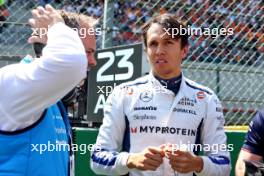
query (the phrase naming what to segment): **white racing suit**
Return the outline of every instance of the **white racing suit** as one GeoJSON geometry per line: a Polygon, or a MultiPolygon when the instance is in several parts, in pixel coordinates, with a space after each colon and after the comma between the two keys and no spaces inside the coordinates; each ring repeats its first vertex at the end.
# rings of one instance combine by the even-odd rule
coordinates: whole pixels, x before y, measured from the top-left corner
{"type": "Polygon", "coordinates": [[[116,87],[107,100],[104,109],[104,116],[103,123],[100,129],[96,144],[101,147],[92,153],[91,160],[91,167],[94,172],[98,174],[111,175],[123,175],[128,174],[134,176],[142,175],[147,176],[172,176],[175,174],[171,167],[167,158],[164,158],[160,167],[155,171],[142,171],[135,169],[130,169],[125,165],[130,153],[138,153],[150,146],[154,146],[158,147],[163,144],[170,143],[180,147],[184,144],[192,154],[197,154],[199,149],[203,151],[202,159],[204,164],[201,173],[195,173],[192,172],[185,174],[178,173],[178,175],[190,176],[195,175],[218,176],[218,175],[227,176],[230,174],[230,156],[228,150],[232,148],[226,145],[226,137],[223,126],[224,120],[221,104],[216,95],[209,89],[187,79],[183,75],[179,93],[175,96],[173,92],[162,86],[159,81],[155,79],[153,75],[149,75],[138,79],[132,82],[122,84],[116,87]],[[193,144],[203,144],[203,149],[193,144]]]}

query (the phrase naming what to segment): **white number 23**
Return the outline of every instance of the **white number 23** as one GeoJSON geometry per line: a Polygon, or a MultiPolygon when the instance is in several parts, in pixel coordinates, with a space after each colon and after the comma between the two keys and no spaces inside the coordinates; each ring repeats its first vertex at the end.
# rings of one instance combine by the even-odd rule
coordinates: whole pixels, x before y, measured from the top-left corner
{"type": "Polygon", "coordinates": [[[133,75],[134,70],[134,66],[132,62],[128,61],[128,59],[132,56],[134,52],[134,48],[131,48],[127,49],[117,50],[116,49],[115,54],[111,51],[110,51],[99,53],[97,59],[100,59],[109,58],[107,62],[101,67],[99,69],[97,73],[96,81],[99,82],[108,81],[121,80],[125,80],[130,79],[133,75]],[[125,73],[115,74],[106,75],[103,75],[103,73],[113,65],[115,60],[115,56],[121,56],[122,56],[117,65],[118,68],[126,68],[129,70],[125,73]]]}

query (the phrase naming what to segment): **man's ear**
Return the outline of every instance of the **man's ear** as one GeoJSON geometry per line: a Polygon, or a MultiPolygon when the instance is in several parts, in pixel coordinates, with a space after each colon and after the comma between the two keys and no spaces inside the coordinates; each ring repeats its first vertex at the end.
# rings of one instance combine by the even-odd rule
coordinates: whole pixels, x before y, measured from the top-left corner
{"type": "Polygon", "coordinates": [[[182,60],[183,60],[187,57],[189,50],[189,45],[187,45],[183,47],[182,50],[182,60]]]}
{"type": "Polygon", "coordinates": [[[147,62],[149,62],[149,58],[147,52],[147,48],[144,44],[143,48],[143,52],[144,51],[147,57],[145,58],[147,58],[147,62]]]}

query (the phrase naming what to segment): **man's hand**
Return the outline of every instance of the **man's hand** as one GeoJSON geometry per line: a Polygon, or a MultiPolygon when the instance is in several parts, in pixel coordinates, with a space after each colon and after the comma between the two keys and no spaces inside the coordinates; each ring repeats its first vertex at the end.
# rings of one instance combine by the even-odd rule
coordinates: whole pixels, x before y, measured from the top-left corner
{"type": "Polygon", "coordinates": [[[203,161],[201,157],[193,155],[189,152],[187,151],[183,151],[178,150],[171,152],[167,152],[166,155],[168,157],[170,165],[171,165],[172,169],[180,173],[185,173],[192,172],[194,171],[198,173],[202,171],[203,167],[203,161]]]}
{"type": "Polygon", "coordinates": [[[127,165],[129,169],[135,168],[141,170],[150,170],[155,171],[162,163],[163,162],[162,151],[160,148],[154,147],[147,147],[143,152],[139,153],[131,154],[128,159],[127,161],[127,165]]]}
{"type": "Polygon", "coordinates": [[[35,9],[34,8],[31,12],[32,14],[32,18],[29,19],[29,23],[31,26],[33,30],[33,34],[32,35],[28,40],[29,43],[33,43],[37,42],[42,43],[46,43],[47,41],[47,36],[48,28],[59,22],[64,22],[63,18],[61,16],[58,11],[55,10],[52,6],[48,5],[47,4],[44,10],[44,8],[40,6],[35,9]]]}

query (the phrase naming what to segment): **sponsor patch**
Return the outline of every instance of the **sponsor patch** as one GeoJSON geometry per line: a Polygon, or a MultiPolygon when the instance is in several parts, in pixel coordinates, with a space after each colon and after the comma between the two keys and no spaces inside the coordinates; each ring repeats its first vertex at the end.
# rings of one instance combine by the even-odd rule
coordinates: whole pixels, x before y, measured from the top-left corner
{"type": "Polygon", "coordinates": [[[147,90],[143,92],[140,94],[140,100],[144,102],[148,102],[152,100],[153,98],[153,93],[150,91],[147,90]]]}
{"type": "Polygon", "coordinates": [[[177,103],[180,105],[189,106],[193,106],[197,103],[196,99],[192,99],[185,97],[184,97],[177,103]]]}
{"type": "Polygon", "coordinates": [[[216,107],[216,112],[222,112],[222,108],[220,107],[216,107]]]}
{"type": "Polygon", "coordinates": [[[139,126],[139,128],[137,127],[131,127],[131,133],[148,133],[165,134],[173,134],[185,136],[196,136],[197,131],[196,129],[178,128],[166,126],[160,127],[162,126],[139,126]]]}
{"type": "Polygon", "coordinates": [[[199,92],[197,92],[197,98],[200,99],[204,99],[206,95],[205,96],[205,92],[201,91],[199,92]]]}
{"type": "Polygon", "coordinates": [[[134,111],[143,110],[147,110],[150,111],[148,110],[156,111],[157,109],[157,107],[151,106],[147,106],[145,107],[134,107],[134,111]]]}
{"type": "Polygon", "coordinates": [[[137,133],[137,127],[133,128],[132,126],[131,128],[131,133],[137,133]]]}
{"type": "MultiPolygon", "coordinates": [[[[219,121],[222,126],[223,127],[225,123],[225,120],[223,116],[218,116],[216,117],[218,121],[219,121]]],[[[221,126],[220,125],[220,127],[221,127],[221,126]]]]}
{"type": "Polygon", "coordinates": [[[134,91],[132,87],[126,87],[126,91],[127,95],[133,95],[134,91]]]}
{"type": "Polygon", "coordinates": [[[133,116],[133,120],[142,120],[140,121],[145,120],[155,120],[158,118],[156,116],[144,114],[145,115],[135,115],[133,116]]]}
{"type": "Polygon", "coordinates": [[[187,109],[175,108],[173,108],[174,113],[175,112],[186,113],[190,114],[197,115],[196,112],[197,111],[187,109]]]}

